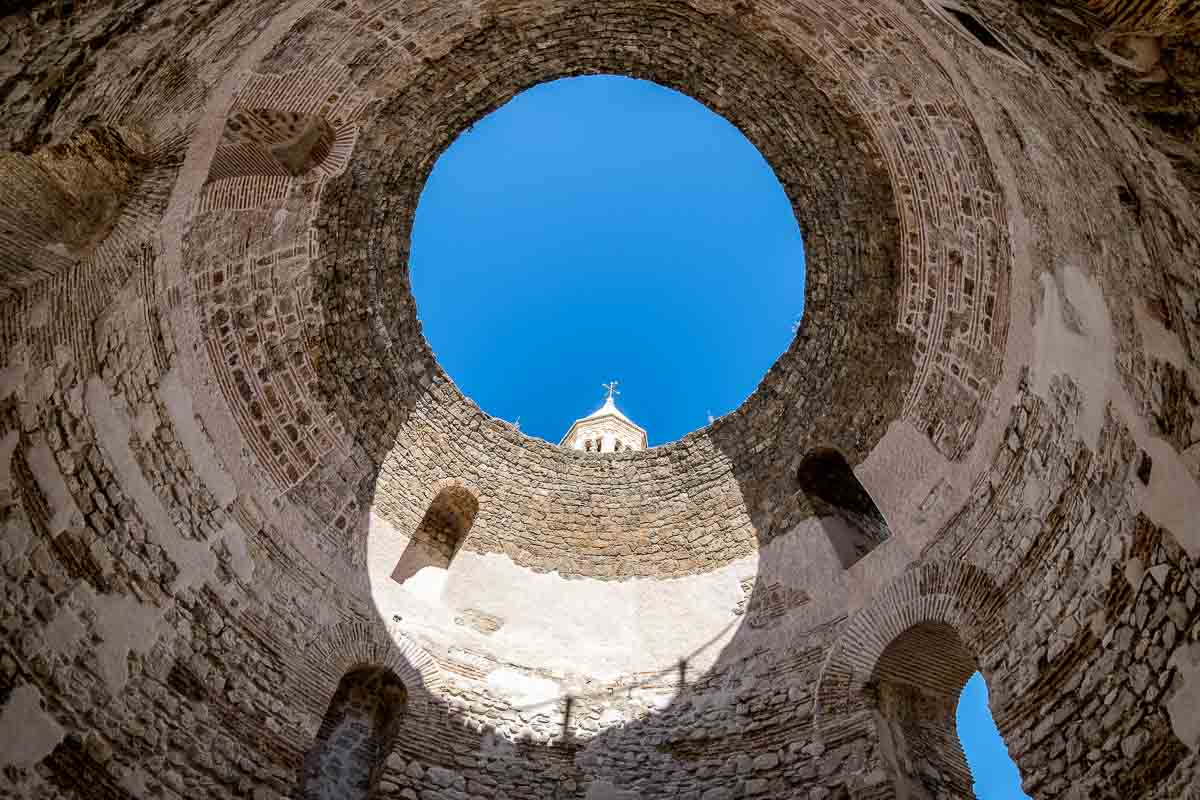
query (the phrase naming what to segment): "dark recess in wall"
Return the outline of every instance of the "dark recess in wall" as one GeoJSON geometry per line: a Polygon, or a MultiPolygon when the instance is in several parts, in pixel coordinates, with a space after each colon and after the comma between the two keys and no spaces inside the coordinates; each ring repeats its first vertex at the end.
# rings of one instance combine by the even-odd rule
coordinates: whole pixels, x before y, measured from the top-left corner
{"type": "Polygon", "coordinates": [[[981,22],[973,15],[959,8],[944,5],[943,9],[951,15],[960,24],[962,28],[973,36],[982,45],[990,49],[998,51],[1009,56],[1014,55],[1005,44],[998,38],[981,22]]]}
{"type": "Polygon", "coordinates": [[[851,566],[891,536],[889,527],[882,514],[841,453],[831,449],[821,449],[808,454],[799,467],[797,479],[801,492],[811,504],[844,568],[851,566]]]}

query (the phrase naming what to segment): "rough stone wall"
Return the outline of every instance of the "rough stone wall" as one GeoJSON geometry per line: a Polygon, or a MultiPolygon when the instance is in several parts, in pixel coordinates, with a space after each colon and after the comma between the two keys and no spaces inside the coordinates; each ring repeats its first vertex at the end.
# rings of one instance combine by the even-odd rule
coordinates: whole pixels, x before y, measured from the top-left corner
{"type": "Polygon", "coordinates": [[[1187,658],[1200,627],[1196,563],[1170,535],[1134,508],[1117,488],[1144,480],[1136,474],[1144,461],[1127,429],[1109,415],[1096,451],[1064,434],[1079,406],[1075,387],[1063,380],[1049,404],[1026,397],[1013,416],[1014,444],[1048,439],[1059,442],[1055,450],[1033,453],[1020,445],[1013,454],[1015,473],[990,510],[1015,531],[1009,541],[946,542],[936,547],[951,549],[978,563],[987,563],[1008,603],[999,613],[1007,621],[1006,648],[1030,648],[1027,658],[1006,660],[1016,670],[1006,686],[993,688],[995,718],[1025,770],[1026,787],[1036,795],[1056,795],[1073,786],[1119,796],[1161,785],[1170,797],[1196,779],[1195,751],[1178,737],[1188,729],[1170,721],[1191,703],[1184,685],[1194,680],[1187,658]],[[1032,489],[1046,468],[1063,470],[1059,492],[1032,489]],[[1136,766],[1113,769],[1113,758],[1118,752],[1136,766]]]}
{"type": "Polygon", "coordinates": [[[381,780],[382,792],[404,797],[405,789],[440,799],[465,795],[485,797],[580,797],[607,785],[621,797],[792,796],[832,781],[852,755],[848,750],[826,759],[812,737],[812,697],[809,690],[836,628],[822,625],[777,653],[762,652],[696,678],[674,669],[628,676],[620,682],[577,687],[568,697],[519,708],[487,686],[485,676],[497,666],[476,654],[442,662],[448,679],[446,702],[462,718],[461,724],[435,714],[404,732],[381,780]]]}
{"type": "Polygon", "coordinates": [[[1168,19],[1149,52],[1127,29],[1123,5],[980,1],[967,5],[1005,40],[1009,56],[987,48],[925,2],[410,2],[25,2],[0,16],[3,164],[25,164],[69,152],[88,191],[69,203],[43,203],[66,172],[42,171],[37,192],[0,175],[0,195],[38,253],[61,215],[85,208],[75,246],[21,275],[0,275],[0,793],[17,797],[273,797],[293,794],[340,681],[362,665],[391,669],[407,691],[406,711],[377,783],[379,796],[648,798],[964,796],[968,791],[944,713],[966,666],[941,682],[896,679],[896,654],[919,625],[954,631],[934,641],[987,676],[997,720],[1033,797],[1187,797],[1197,783],[1200,693],[1200,426],[1200,226],[1196,213],[1194,44],[1168,19]],[[595,70],[647,77],[688,92],[738,124],[774,167],[797,211],[810,257],[806,318],[793,344],[739,411],[668,447],[596,458],[533,441],[483,414],[445,378],[423,339],[407,280],[408,231],[423,179],[446,144],[487,111],[536,81],[595,70]],[[469,487],[480,507],[463,549],[608,598],[632,579],[655,579],[695,606],[717,572],[759,557],[710,652],[620,674],[504,659],[517,628],[487,610],[462,611],[447,628],[387,613],[365,570],[373,545],[369,510],[409,537],[447,482],[469,487]],[[824,446],[843,452],[895,534],[849,568],[804,571],[829,549],[795,479],[803,457],[824,446]],[[285,147],[277,170],[217,170],[232,120],[266,112],[283,126],[255,144],[285,147]],[[109,167],[84,143],[90,130],[135,130],[147,163],[109,167]]]}

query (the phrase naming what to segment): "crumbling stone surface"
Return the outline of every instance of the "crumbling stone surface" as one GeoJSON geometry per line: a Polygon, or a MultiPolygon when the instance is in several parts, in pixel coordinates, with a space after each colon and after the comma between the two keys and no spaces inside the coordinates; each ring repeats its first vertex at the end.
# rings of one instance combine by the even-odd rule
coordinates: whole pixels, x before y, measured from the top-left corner
{"type": "Polygon", "coordinates": [[[1194,8],[1164,0],[1043,3],[840,0],[722,3],[705,0],[315,0],[244,3],[126,0],[9,4],[0,24],[0,504],[0,795],[16,797],[290,797],[338,791],[411,800],[486,798],[970,797],[952,711],[967,675],[984,672],[998,725],[1032,797],[1194,798],[1200,775],[1200,295],[1194,8]],[[739,410],[680,441],[645,451],[595,455],[552,447],[485,415],[446,377],[424,339],[408,280],[409,235],[419,193],[438,154],[486,113],[538,81],[601,71],[648,78],[688,93],[738,125],[779,175],[805,235],[808,275],[804,320],[790,346],[739,410]],[[836,450],[868,496],[813,490],[805,459],[836,450]],[[869,517],[869,547],[837,540],[869,517]]]}

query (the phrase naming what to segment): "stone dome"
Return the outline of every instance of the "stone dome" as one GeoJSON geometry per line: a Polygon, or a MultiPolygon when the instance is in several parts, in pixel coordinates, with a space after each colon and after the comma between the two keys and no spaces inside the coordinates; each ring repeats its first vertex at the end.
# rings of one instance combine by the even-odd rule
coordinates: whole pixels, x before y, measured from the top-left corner
{"type": "Polygon", "coordinates": [[[1200,80],[1196,10],[1171,0],[1011,3],[994,0],[466,0],[34,2],[0,15],[0,138],[0,478],[4,648],[0,655],[0,794],[13,797],[684,798],[972,797],[971,779],[955,730],[954,705],[969,674],[983,671],[996,721],[1032,797],[1195,797],[1200,704],[1200,141],[1195,137],[1200,80]],[[808,271],[804,319],[791,344],[741,408],[672,444],[597,457],[530,438],[485,414],[447,378],[422,335],[408,276],[409,237],[418,197],[435,160],[455,137],[522,89],[560,77],[599,72],[644,78],[686,93],[737,125],[779,176],[804,235],[808,271]]]}

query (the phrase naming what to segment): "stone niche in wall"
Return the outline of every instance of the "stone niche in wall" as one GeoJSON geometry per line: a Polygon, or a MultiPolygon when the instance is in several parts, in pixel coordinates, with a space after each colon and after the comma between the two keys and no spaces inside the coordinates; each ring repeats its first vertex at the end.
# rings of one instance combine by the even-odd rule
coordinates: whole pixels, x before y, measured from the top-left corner
{"type": "Polygon", "coordinates": [[[213,181],[227,178],[258,175],[299,177],[310,171],[330,155],[336,134],[325,118],[315,115],[268,109],[241,109],[234,112],[226,123],[220,143],[211,165],[208,180],[213,181]]]}
{"type": "Polygon", "coordinates": [[[834,449],[821,449],[806,455],[796,475],[801,493],[812,507],[844,568],[850,567],[891,536],[891,532],[886,520],[843,456],[834,449]]]}
{"type": "Polygon", "coordinates": [[[75,132],[68,140],[26,154],[17,152],[0,153],[0,297],[56,274],[89,255],[112,231],[127,201],[154,160],[148,152],[150,144],[134,129],[109,126],[91,126],[75,132]]]}
{"type": "Polygon", "coordinates": [[[469,489],[459,486],[450,486],[440,491],[434,498],[392,573],[393,580],[402,584],[427,567],[443,570],[447,569],[472,527],[479,510],[479,503],[469,489]]]}

